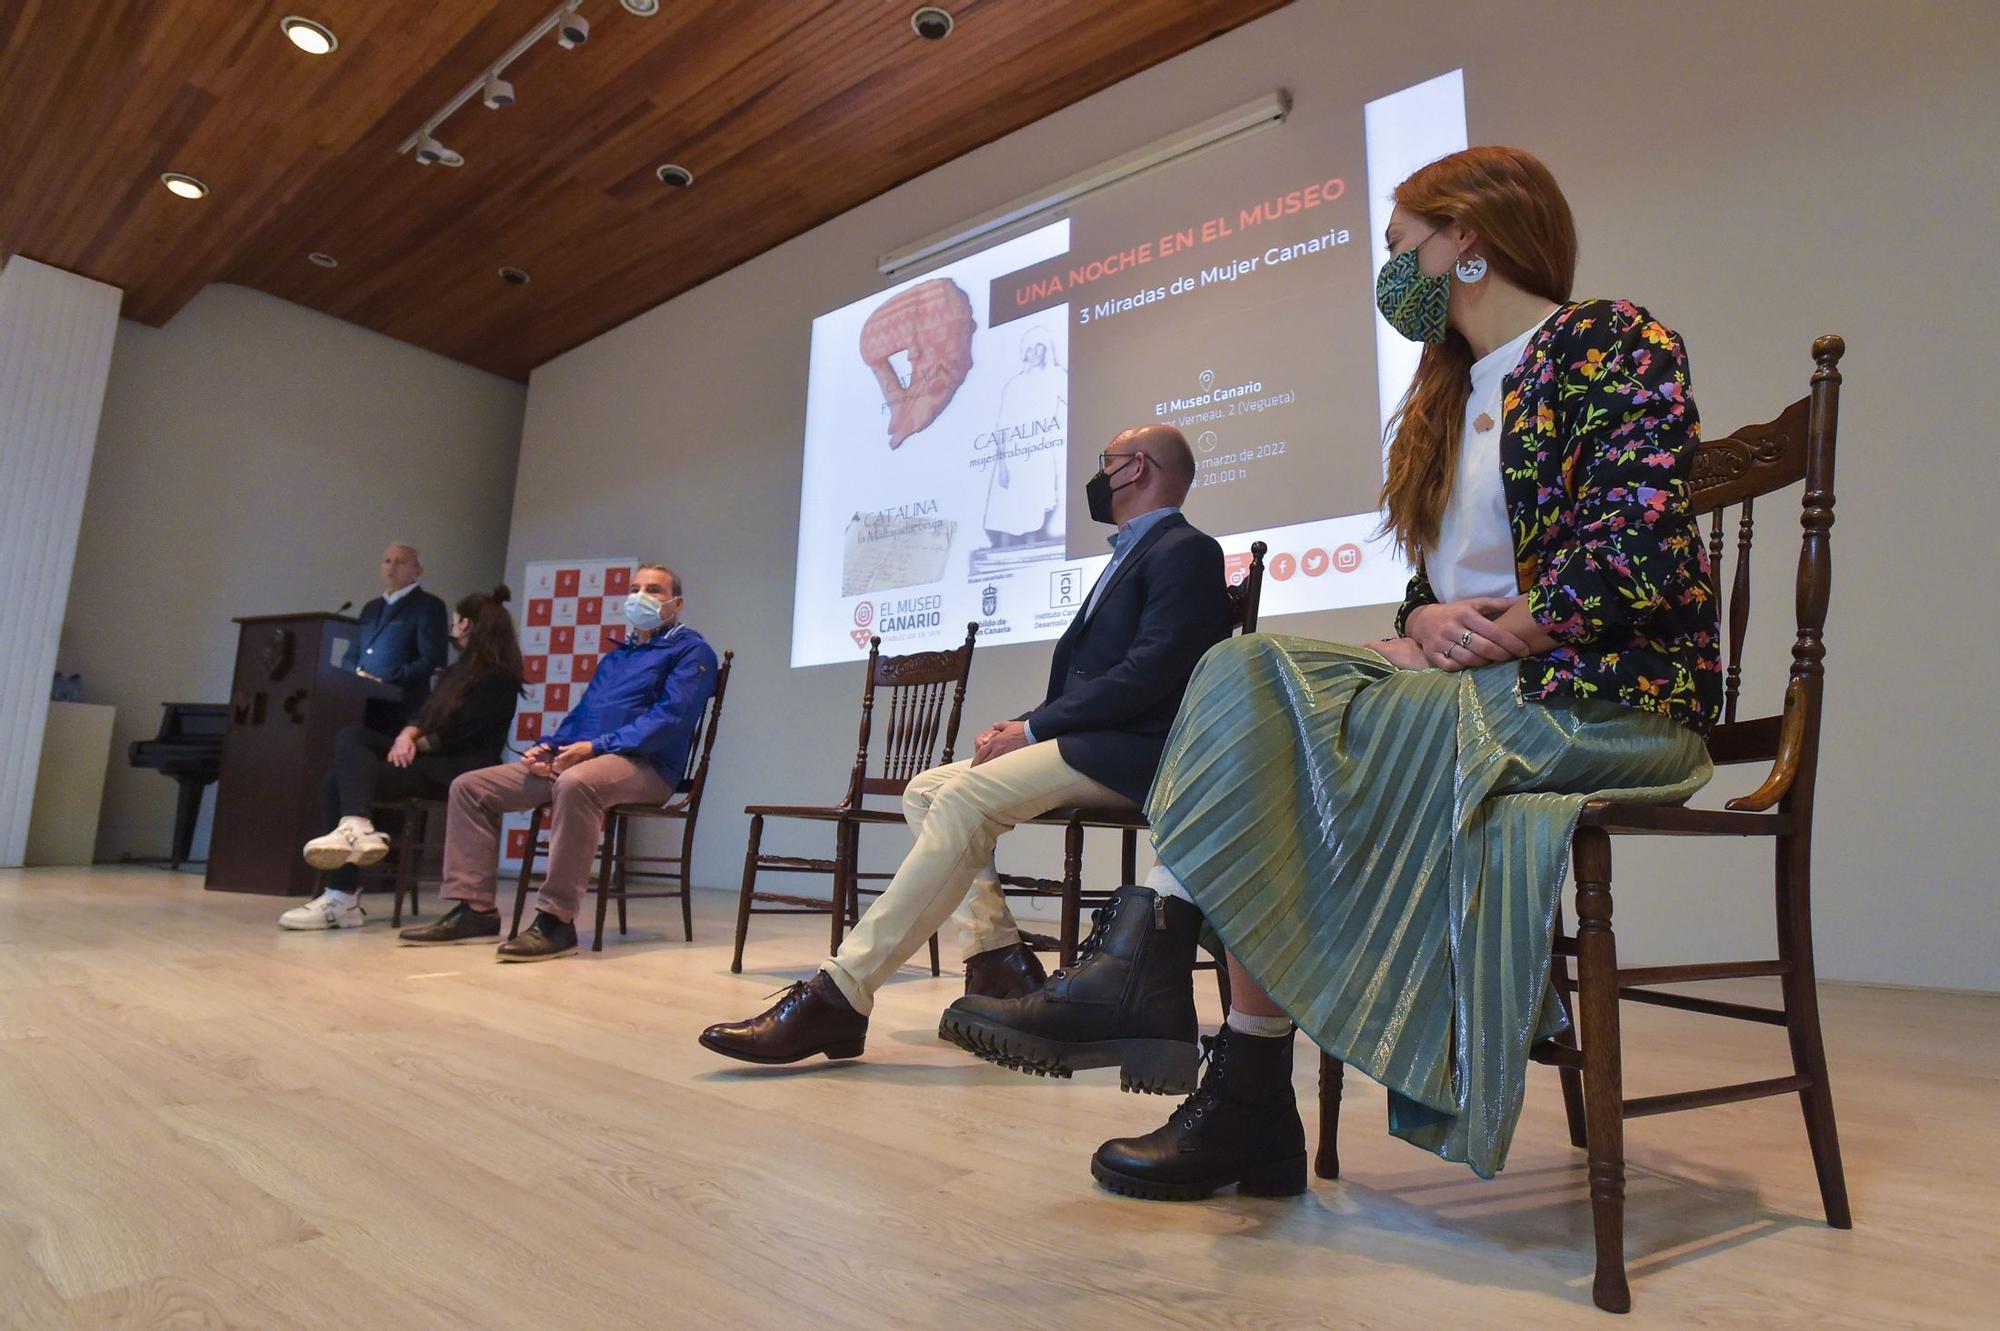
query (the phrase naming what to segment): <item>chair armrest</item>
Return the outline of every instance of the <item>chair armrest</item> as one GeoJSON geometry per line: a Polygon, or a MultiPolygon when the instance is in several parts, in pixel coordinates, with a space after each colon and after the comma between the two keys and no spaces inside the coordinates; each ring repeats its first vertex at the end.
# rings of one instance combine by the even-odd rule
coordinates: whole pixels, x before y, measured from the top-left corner
{"type": "Polygon", "coordinates": [[[1751,794],[1726,802],[1727,810],[1741,812],[1764,812],[1779,803],[1793,784],[1800,766],[1804,741],[1804,684],[1794,678],[1788,685],[1784,701],[1778,751],[1771,770],[1762,785],[1751,794]]]}
{"type": "Polygon", "coordinates": [[[614,805],[606,810],[607,814],[615,814],[625,817],[653,818],[676,817],[685,817],[688,811],[688,802],[683,796],[677,796],[662,804],[634,803],[614,805]]]}
{"type": "Polygon", "coordinates": [[[760,804],[752,804],[745,807],[745,815],[786,817],[832,821],[847,815],[850,811],[841,806],[795,806],[760,804]]]}
{"type": "Polygon", "coordinates": [[[1150,825],[1143,810],[1135,808],[1070,806],[1053,809],[1026,821],[1034,824],[1063,826],[1075,821],[1086,827],[1120,830],[1149,831],[1150,825]]]}
{"type": "Polygon", "coordinates": [[[1790,814],[1754,813],[1692,808],[1676,805],[1648,805],[1598,800],[1585,804],[1578,826],[1602,829],[1607,832],[1649,835],[1712,836],[1780,836],[1793,830],[1790,814]]]}

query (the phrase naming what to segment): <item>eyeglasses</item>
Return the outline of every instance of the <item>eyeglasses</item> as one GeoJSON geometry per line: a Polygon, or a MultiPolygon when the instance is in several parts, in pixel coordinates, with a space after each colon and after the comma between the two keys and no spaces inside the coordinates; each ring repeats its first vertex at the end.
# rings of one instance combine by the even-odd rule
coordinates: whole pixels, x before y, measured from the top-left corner
{"type": "Polygon", "coordinates": [[[1133,458],[1143,458],[1150,462],[1154,461],[1150,455],[1137,451],[1124,454],[1119,454],[1108,452],[1099,452],[1100,472],[1108,476],[1112,474],[1124,464],[1133,458]]]}

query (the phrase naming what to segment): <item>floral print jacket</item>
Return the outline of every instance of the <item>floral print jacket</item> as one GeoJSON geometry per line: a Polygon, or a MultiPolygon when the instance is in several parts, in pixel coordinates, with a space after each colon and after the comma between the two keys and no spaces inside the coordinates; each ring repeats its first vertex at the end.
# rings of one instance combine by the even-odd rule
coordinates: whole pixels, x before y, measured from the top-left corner
{"type": "MultiPolygon", "coordinates": [[[[1503,383],[1501,469],[1516,558],[1517,582],[1535,619],[1560,645],[1520,663],[1519,691],[1522,699],[1594,698],[1661,713],[1705,734],[1720,712],[1719,611],[1708,558],[1690,504],[1689,484],[1700,427],[1689,392],[1687,358],[1679,336],[1630,302],[1594,300],[1564,306],[1546,322],[1503,383]]],[[[1395,622],[1400,633],[1414,608],[1437,601],[1420,559],[1395,622]]]]}

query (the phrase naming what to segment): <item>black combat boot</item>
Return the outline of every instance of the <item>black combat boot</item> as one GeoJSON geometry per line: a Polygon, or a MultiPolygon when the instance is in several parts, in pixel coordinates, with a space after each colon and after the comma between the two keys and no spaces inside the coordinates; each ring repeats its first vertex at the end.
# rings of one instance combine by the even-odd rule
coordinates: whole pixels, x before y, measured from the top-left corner
{"type": "Polygon", "coordinates": [[[954,1002],[941,1019],[939,1035],[982,1059],[1029,1073],[1067,1077],[1079,1069],[1119,1066],[1121,1090],[1182,1095],[1196,1086],[1198,1026],[1192,991],[1192,968],[1202,916],[1188,900],[1163,897],[1142,886],[1120,887],[1096,916],[1073,969],[1057,971],[1038,991],[1011,1000],[968,995],[954,1002]]]}
{"type": "Polygon", "coordinates": [[[985,951],[964,959],[964,994],[998,998],[1016,998],[1032,992],[1046,982],[1046,974],[1034,950],[1022,941],[1004,947],[985,951]]]}
{"type": "Polygon", "coordinates": [[[1245,1196],[1293,1196],[1307,1191],[1305,1136],[1292,1085],[1292,1037],[1260,1038],[1225,1027],[1214,1037],[1202,1037],[1207,1067],[1200,1086],[1159,1129],[1143,1137],[1108,1140],[1092,1157],[1092,1175],[1108,1190],[1126,1196],[1168,1201],[1199,1200],[1232,1183],[1245,1196]]]}

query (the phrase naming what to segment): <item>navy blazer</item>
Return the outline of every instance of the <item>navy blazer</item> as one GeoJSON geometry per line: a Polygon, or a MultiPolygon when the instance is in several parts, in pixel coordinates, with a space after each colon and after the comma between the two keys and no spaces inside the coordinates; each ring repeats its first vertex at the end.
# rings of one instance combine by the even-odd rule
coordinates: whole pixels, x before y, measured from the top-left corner
{"type": "Polygon", "coordinates": [[[403,690],[400,724],[416,711],[429,695],[434,673],[447,663],[448,613],[444,601],[417,586],[392,606],[379,596],[367,602],[359,617],[360,631],[341,663],[345,669],[359,669],[403,690]]]}
{"type": "Polygon", "coordinates": [[[1054,740],[1068,765],[1137,802],[1145,800],[1191,673],[1209,648],[1229,636],[1233,625],[1220,544],[1175,513],[1148,530],[1114,570],[1088,613],[1079,613],[1055,648],[1046,700],[1025,718],[1037,741],[1054,740]]]}

